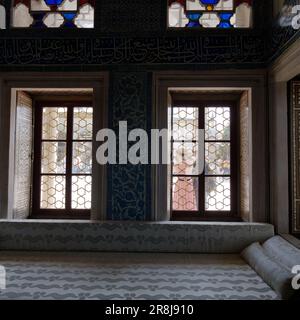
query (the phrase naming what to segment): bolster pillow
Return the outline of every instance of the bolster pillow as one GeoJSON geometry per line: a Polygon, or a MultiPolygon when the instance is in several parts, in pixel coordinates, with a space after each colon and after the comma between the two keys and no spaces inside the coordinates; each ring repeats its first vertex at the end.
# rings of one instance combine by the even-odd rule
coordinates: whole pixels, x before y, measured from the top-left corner
{"type": "Polygon", "coordinates": [[[273,288],[279,297],[284,300],[291,299],[295,293],[295,290],[292,288],[291,283],[293,276],[293,274],[270,257],[259,243],[254,243],[246,248],[241,254],[244,259],[260,276],[269,286],[273,288]]]}
{"type": "Polygon", "coordinates": [[[282,237],[278,236],[274,236],[265,242],[262,246],[267,254],[268,255],[274,260],[280,264],[290,272],[291,272],[292,268],[297,265],[300,265],[300,250],[284,239],[282,237]]]}

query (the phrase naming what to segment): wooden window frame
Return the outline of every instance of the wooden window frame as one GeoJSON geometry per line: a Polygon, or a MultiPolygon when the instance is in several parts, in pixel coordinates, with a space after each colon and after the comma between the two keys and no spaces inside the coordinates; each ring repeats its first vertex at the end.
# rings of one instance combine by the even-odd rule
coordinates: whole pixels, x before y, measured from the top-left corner
{"type": "MultiPolygon", "coordinates": [[[[168,115],[172,99],[170,93],[177,92],[183,93],[188,91],[192,91],[199,94],[209,93],[215,96],[221,95],[222,99],[230,93],[240,96],[243,92],[247,92],[249,99],[247,125],[249,129],[248,134],[248,147],[249,165],[247,169],[248,174],[249,196],[246,200],[249,206],[249,218],[244,221],[255,222],[269,222],[268,195],[268,159],[269,151],[267,141],[268,116],[266,100],[266,90],[267,76],[265,70],[256,69],[252,70],[240,70],[228,69],[221,70],[208,70],[179,70],[158,71],[153,73],[153,102],[154,106],[152,110],[152,128],[160,130],[168,128],[168,115]]],[[[158,164],[151,167],[152,179],[152,219],[156,221],[170,221],[171,217],[170,207],[169,180],[169,165],[165,164],[158,164]]],[[[243,218],[238,218],[238,221],[243,220],[243,218]]]]}
{"type": "MultiPolygon", "coordinates": [[[[239,208],[239,154],[240,150],[239,145],[239,109],[238,100],[234,99],[226,99],[222,100],[218,99],[214,100],[214,97],[209,95],[202,96],[200,95],[190,94],[190,98],[186,99],[179,95],[179,97],[173,96],[172,108],[181,106],[195,108],[199,109],[198,123],[199,129],[205,129],[205,108],[212,104],[216,105],[221,104],[230,108],[230,140],[205,140],[204,143],[209,142],[223,143],[222,142],[230,143],[230,163],[231,171],[229,175],[207,175],[205,172],[199,175],[185,175],[188,177],[197,177],[199,180],[198,196],[199,206],[198,211],[176,211],[172,209],[172,189],[170,189],[171,206],[171,220],[176,221],[240,221],[241,219],[238,208],[239,208]],[[230,177],[231,203],[231,211],[211,211],[205,210],[205,177],[211,177],[220,177],[218,176],[230,177]]],[[[171,179],[170,187],[172,188],[172,184],[173,173],[173,164],[171,167],[171,179]]],[[[171,141],[171,150],[173,150],[172,146],[173,140],[171,141]]]]}
{"type": "MultiPolygon", "coordinates": [[[[92,176],[92,173],[88,174],[72,174],[73,143],[78,141],[83,142],[93,142],[93,140],[79,140],[73,139],[73,126],[74,116],[73,109],[79,106],[93,108],[93,103],[91,99],[77,99],[79,100],[61,101],[57,100],[57,101],[42,100],[37,102],[34,107],[34,144],[33,165],[32,212],[30,218],[37,219],[76,219],[89,220],[91,216],[91,209],[72,209],[71,205],[72,201],[71,197],[72,191],[72,176],[92,176]],[[66,143],[66,174],[41,174],[41,167],[42,143],[48,139],[42,139],[42,110],[46,107],[67,107],[67,115],[66,140],[62,140],[66,143]],[[65,209],[44,209],[40,208],[41,178],[43,175],[56,176],[66,176],[65,187],[65,209]]],[[[63,141],[61,140],[50,140],[53,141],[63,141]]]]}

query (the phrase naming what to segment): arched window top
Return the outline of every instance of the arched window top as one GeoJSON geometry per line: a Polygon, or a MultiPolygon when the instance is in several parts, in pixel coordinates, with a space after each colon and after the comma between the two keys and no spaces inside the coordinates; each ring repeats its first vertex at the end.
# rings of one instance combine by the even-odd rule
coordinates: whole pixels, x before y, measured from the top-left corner
{"type": "Polygon", "coordinates": [[[0,0],[0,29],[5,29],[6,27],[6,13],[4,4],[4,0],[0,0]]]}
{"type": "Polygon", "coordinates": [[[29,27],[34,28],[94,28],[94,14],[95,0],[13,0],[12,27],[18,27],[25,28],[29,27]]]}
{"type": "Polygon", "coordinates": [[[168,5],[168,26],[175,28],[219,28],[223,29],[238,28],[249,28],[252,24],[252,0],[169,0],[168,5]]]}

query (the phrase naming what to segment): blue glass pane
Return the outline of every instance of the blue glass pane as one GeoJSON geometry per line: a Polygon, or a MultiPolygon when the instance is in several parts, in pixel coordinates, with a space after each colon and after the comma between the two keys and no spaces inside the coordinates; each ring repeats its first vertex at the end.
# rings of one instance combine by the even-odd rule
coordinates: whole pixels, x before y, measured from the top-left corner
{"type": "Polygon", "coordinates": [[[216,27],[219,28],[224,28],[225,29],[234,27],[230,24],[231,23],[226,22],[222,22],[216,27]]]}
{"type": "Polygon", "coordinates": [[[187,14],[187,16],[189,20],[188,25],[187,23],[186,27],[197,27],[201,26],[199,20],[202,14],[200,13],[191,13],[187,14]]]}
{"type": "Polygon", "coordinates": [[[220,0],[200,0],[200,4],[201,3],[205,5],[214,5],[218,4],[220,0]]]}
{"type": "Polygon", "coordinates": [[[57,5],[57,6],[61,5],[64,0],[45,0],[45,3],[48,5],[57,5]]]}
{"type": "Polygon", "coordinates": [[[64,13],[62,14],[65,19],[68,20],[73,20],[75,18],[76,14],[77,13],[64,13]]]}
{"type": "Polygon", "coordinates": [[[222,20],[230,20],[233,14],[231,13],[220,13],[219,16],[221,19],[222,20]]]}
{"type": "Polygon", "coordinates": [[[199,22],[200,21],[196,22],[198,21],[192,21],[188,22],[189,23],[185,26],[189,27],[193,27],[191,28],[196,27],[197,27],[201,26],[199,22]]]}
{"type": "Polygon", "coordinates": [[[187,17],[191,20],[199,20],[201,16],[201,14],[198,14],[195,13],[191,14],[187,14],[187,17]]]}

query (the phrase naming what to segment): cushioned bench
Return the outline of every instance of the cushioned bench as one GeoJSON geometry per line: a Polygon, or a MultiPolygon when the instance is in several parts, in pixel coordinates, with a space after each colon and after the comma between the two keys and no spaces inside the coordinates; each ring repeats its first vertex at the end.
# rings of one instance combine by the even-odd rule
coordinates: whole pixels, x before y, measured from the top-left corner
{"type": "Polygon", "coordinates": [[[25,220],[27,221],[13,221],[1,220],[0,225],[0,263],[5,266],[9,282],[7,289],[0,293],[0,299],[82,299],[86,298],[97,299],[246,299],[276,299],[277,295],[239,255],[242,250],[254,242],[263,242],[274,235],[273,225],[256,223],[168,222],[106,222],[25,220]],[[77,253],[71,251],[82,251],[77,253]],[[59,251],[54,253],[49,251],[59,251]]]}
{"type": "Polygon", "coordinates": [[[254,242],[263,242],[274,235],[274,228],[271,224],[249,223],[192,222],[100,222],[33,220],[14,221],[2,220],[0,224],[0,250],[27,250],[50,251],[97,251],[120,252],[161,252],[204,253],[239,253],[246,247],[254,242]]]}

